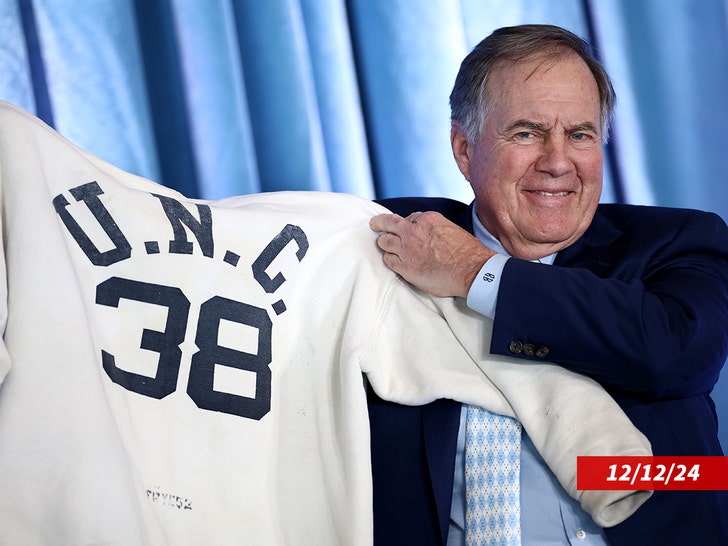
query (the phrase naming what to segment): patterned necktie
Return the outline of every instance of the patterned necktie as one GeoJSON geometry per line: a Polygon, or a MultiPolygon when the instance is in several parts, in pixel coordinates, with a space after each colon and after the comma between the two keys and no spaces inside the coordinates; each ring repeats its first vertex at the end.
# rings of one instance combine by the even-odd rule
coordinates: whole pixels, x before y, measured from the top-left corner
{"type": "Polygon", "coordinates": [[[514,419],[496,414],[475,406],[468,406],[466,428],[466,546],[521,546],[519,492],[521,423],[514,419]]]}

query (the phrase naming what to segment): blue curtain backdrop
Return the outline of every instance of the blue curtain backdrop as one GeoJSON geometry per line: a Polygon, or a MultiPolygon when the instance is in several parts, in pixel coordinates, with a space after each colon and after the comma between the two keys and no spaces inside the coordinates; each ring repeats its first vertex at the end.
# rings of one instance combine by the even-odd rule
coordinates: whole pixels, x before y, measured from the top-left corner
{"type": "MultiPolygon", "coordinates": [[[[607,150],[604,200],[698,208],[717,212],[728,221],[728,19],[726,0],[413,0],[45,0],[0,0],[0,97],[36,114],[76,144],[124,169],[176,188],[191,197],[215,199],[237,194],[291,189],[348,192],[369,198],[408,195],[438,195],[471,201],[471,191],[457,170],[450,153],[448,94],[461,59],[473,45],[497,27],[528,22],[560,24],[591,40],[612,75],[619,98],[616,123],[607,150]]],[[[728,447],[728,376],[726,371],[715,393],[720,412],[722,443],[728,447]]]]}

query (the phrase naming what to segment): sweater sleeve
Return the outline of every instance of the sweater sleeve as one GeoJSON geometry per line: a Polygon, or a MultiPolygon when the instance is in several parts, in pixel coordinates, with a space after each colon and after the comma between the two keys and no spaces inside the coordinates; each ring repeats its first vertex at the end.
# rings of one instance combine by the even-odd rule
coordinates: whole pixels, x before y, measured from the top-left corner
{"type": "MultiPolygon", "coordinates": [[[[648,491],[582,491],[576,489],[576,461],[578,455],[651,455],[650,443],[634,426],[609,394],[593,380],[549,363],[528,365],[514,358],[489,354],[488,345],[493,322],[466,307],[464,301],[452,298],[430,298],[397,278],[390,286],[380,313],[376,316],[371,336],[365,340],[356,335],[356,350],[362,355],[361,366],[375,392],[383,399],[406,404],[423,404],[439,398],[448,398],[483,407],[493,412],[515,417],[522,422],[537,448],[566,491],[581,504],[600,526],[612,526],[624,520],[650,497],[648,491]]],[[[354,312],[352,321],[363,315],[354,312]]],[[[345,344],[347,351],[354,347],[345,344]]]]}

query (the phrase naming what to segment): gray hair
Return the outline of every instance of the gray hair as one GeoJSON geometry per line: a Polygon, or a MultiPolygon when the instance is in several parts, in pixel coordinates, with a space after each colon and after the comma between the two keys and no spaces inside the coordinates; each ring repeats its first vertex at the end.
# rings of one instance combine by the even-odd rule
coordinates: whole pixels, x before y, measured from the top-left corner
{"type": "Polygon", "coordinates": [[[486,88],[489,76],[500,61],[523,62],[536,58],[555,60],[566,54],[574,53],[584,60],[596,80],[600,99],[600,118],[603,140],[607,140],[609,127],[612,121],[616,97],[609,75],[594,55],[588,43],[578,36],[560,27],[549,25],[522,25],[498,29],[475,46],[462,62],[450,96],[451,120],[461,125],[469,141],[476,142],[480,137],[486,117],[492,106],[486,88]]]}

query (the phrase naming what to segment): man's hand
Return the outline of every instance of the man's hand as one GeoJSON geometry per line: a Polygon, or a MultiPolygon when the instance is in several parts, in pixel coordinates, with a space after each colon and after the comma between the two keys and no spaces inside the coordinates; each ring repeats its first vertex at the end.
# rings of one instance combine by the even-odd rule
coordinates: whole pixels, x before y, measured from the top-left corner
{"type": "Polygon", "coordinates": [[[418,288],[435,296],[457,296],[466,298],[471,284],[487,259],[495,254],[484,246],[472,235],[436,212],[415,212],[406,218],[393,214],[382,214],[375,217],[370,221],[371,229],[380,233],[376,243],[384,252],[383,261],[391,269],[418,288]]]}

